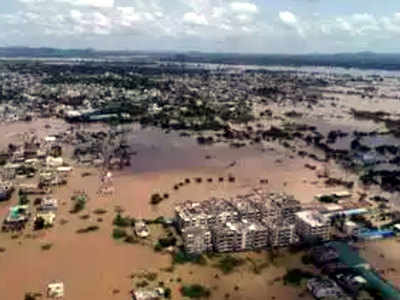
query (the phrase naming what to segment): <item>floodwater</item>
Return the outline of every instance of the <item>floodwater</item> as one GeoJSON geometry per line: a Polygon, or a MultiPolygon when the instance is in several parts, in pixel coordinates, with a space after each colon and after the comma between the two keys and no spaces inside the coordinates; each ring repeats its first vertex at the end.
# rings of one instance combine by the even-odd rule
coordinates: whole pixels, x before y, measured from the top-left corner
{"type": "MultiPolygon", "coordinates": [[[[0,255],[0,299],[15,300],[22,299],[26,292],[45,292],[46,284],[54,280],[62,280],[66,288],[66,299],[77,300],[95,299],[100,300],[114,299],[118,300],[127,299],[129,291],[132,287],[129,275],[143,269],[159,272],[160,280],[167,282],[178,275],[158,271],[170,265],[170,256],[155,253],[153,249],[138,245],[127,245],[116,242],[111,238],[113,220],[117,206],[123,209],[125,214],[136,218],[164,216],[173,216],[174,205],[185,200],[201,201],[213,196],[223,196],[228,198],[260,186],[259,179],[268,179],[267,189],[295,194],[300,201],[309,203],[315,194],[327,190],[312,171],[304,168],[304,163],[316,163],[309,160],[290,157],[290,153],[278,146],[269,145],[267,150],[259,146],[236,149],[221,145],[199,147],[194,139],[173,134],[166,135],[157,129],[145,129],[133,128],[129,139],[132,144],[132,150],[138,154],[132,157],[132,166],[128,169],[112,172],[116,192],[111,196],[99,196],[97,192],[100,186],[99,171],[75,167],[67,186],[57,188],[53,193],[60,203],[56,225],[35,238],[30,238],[31,228],[27,229],[23,235],[13,239],[11,234],[0,233],[0,246],[6,249],[0,255]],[[69,213],[72,205],[70,199],[75,191],[85,191],[90,197],[85,210],[76,216],[69,213]],[[151,193],[169,193],[170,197],[155,208],[149,204],[151,193]],[[93,233],[77,234],[76,230],[97,224],[101,229],[93,233]],[[174,190],[174,185],[185,180],[190,177],[191,183],[174,190]],[[108,213],[99,217],[92,212],[98,208],[105,209],[108,213]],[[40,248],[45,243],[52,243],[52,249],[45,251],[40,248]],[[229,175],[235,176],[236,180],[233,184],[226,180],[229,175]],[[203,177],[203,183],[194,183],[194,177],[203,177]],[[82,172],[91,172],[93,176],[81,177],[82,172]],[[225,177],[224,183],[217,182],[219,177],[225,177]],[[89,215],[89,219],[82,219],[82,215],[89,215]],[[213,182],[206,182],[209,177],[213,182]]],[[[264,277],[272,279],[283,274],[284,270],[269,269],[267,274],[247,276],[247,272],[221,279],[218,289],[210,299],[220,299],[226,293],[231,293],[231,299],[262,299],[269,290],[276,296],[290,294],[291,299],[296,299],[296,291],[278,284],[271,288],[267,288],[264,277]],[[233,293],[232,286],[231,280],[240,281],[244,291],[233,293]]],[[[54,120],[39,120],[32,123],[19,123],[4,125],[11,134],[4,136],[4,145],[11,141],[18,141],[19,134],[32,129],[44,136],[65,130],[65,123],[54,120]]],[[[185,283],[203,282],[209,285],[216,284],[209,278],[209,271],[188,266],[178,272],[185,283]],[[197,275],[193,277],[188,270],[195,270],[197,275]]],[[[0,203],[2,217],[11,205],[17,202],[16,194],[11,201],[0,203]]],[[[170,283],[173,289],[173,299],[179,299],[178,283],[170,283]]]]}

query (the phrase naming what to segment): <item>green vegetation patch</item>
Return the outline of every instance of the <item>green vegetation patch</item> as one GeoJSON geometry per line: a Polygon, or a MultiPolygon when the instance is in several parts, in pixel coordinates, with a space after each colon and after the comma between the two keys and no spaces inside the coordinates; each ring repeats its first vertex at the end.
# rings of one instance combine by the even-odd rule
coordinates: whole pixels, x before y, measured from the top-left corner
{"type": "Polygon", "coordinates": [[[252,271],[255,273],[253,274],[260,274],[263,270],[269,266],[269,262],[264,260],[257,259],[253,259],[249,257],[247,257],[247,260],[250,262],[252,271]]]}
{"type": "Polygon", "coordinates": [[[93,226],[88,226],[88,227],[77,230],[76,233],[80,234],[85,233],[93,232],[99,230],[99,226],[95,225],[91,225],[93,226]]]}
{"type": "Polygon", "coordinates": [[[43,245],[42,244],[41,249],[45,251],[50,250],[53,246],[53,244],[51,243],[47,243],[43,245]]]}
{"type": "Polygon", "coordinates": [[[284,284],[290,284],[295,286],[299,286],[303,280],[309,279],[315,277],[315,276],[313,273],[299,269],[289,269],[283,277],[284,284]]]}
{"type": "Polygon", "coordinates": [[[224,255],[224,256],[219,259],[219,260],[214,266],[219,269],[225,274],[231,273],[232,272],[238,267],[239,267],[245,263],[245,260],[231,255],[224,255]]]}
{"type": "Polygon", "coordinates": [[[87,196],[84,194],[79,194],[81,195],[74,196],[70,199],[73,201],[74,201],[74,205],[71,211],[69,212],[74,214],[79,212],[83,210],[85,208],[87,200],[87,196]]]}
{"type": "Polygon", "coordinates": [[[126,233],[125,229],[118,228],[114,228],[112,235],[114,239],[119,240],[117,239],[121,239],[127,236],[127,231],[126,233]]]}
{"type": "Polygon", "coordinates": [[[151,195],[150,202],[152,205],[156,205],[160,203],[161,201],[162,203],[163,197],[159,194],[158,193],[156,194],[151,195]]]}
{"type": "Polygon", "coordinates": [[[189,254],[181,250],[180,250],[174,254],[173,255],[173,263],[176,264],[180,264],[191,263],[201,265],[205,265],[207,264],[207,260],[205,259],[203,255],[201,255],[189,254]]]}
{"type": "Polygon", "coordinates": [[[181,293],[184,297],[195,298],[206,298],[210,297],[211,293],[209,289],[199,284],[193,284],[191,285],[186,285],[181,288],[181,293]]]}
{"type": "Polygon", "coordinates": [[[321,196],[318,200],[321,202],[326,203],[338,203],[338,199],[334,196],[326,195],[321,196]]]}
{"type": "Polygon", "coordinates": [[[133,220],[129,217],[123,217],[119,212],[114,219],[112,224],[118,227],[128,227],[134,225],[134,220],[133,220]]]}
{"type": "Polygon", "coordinates": [[[42,298],[42,294],[40,293],[25,293],[24,300],[36,300],[42,298]]]}

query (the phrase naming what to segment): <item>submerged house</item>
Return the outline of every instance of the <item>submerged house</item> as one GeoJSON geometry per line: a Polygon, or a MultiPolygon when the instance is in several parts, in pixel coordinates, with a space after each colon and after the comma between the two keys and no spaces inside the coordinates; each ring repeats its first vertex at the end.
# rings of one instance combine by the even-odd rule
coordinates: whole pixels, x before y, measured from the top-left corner
{"type": "Polygon", "coordinates": [[[136,221],[135,224],[135,232],[138,237],[145,238],[149,236],[150,232],[148,227],[144,221],[136,221]]]}
{"type": "Polygon", "coordinates": [[[8,200],[9,199],[11,195],[14,190],[14,187],[12,183],[10,182],[0,182],[0,201],[4,200],[8,200]]]}
{"type": "Polygon", "coordinates": [[[3,223],[2,227],[2,231],[6,232],[11,231],[18,231],[24,229],[26,224],[30,217],[29,205],[18,205],[10,208],[9,212],[3,223]]]}
{"type": "Polygon", "coordinates": [[[53,298],[57,299],[65,297],[64,296],[64,283],[62,282],[54,282],[49,284],[48,283],[47,293],[47,297],[49,298],[53,298]]]}
{"type": "Polygon", "coordinates": [[[56,214],[54,212],[50,211],[41,211],[37,213],[35,217],[35,224],[38,219],[42,219],[43,225],[43,226],[47,227],[48,226],[53,226],[54,223],[56,218],[56,214]]]}

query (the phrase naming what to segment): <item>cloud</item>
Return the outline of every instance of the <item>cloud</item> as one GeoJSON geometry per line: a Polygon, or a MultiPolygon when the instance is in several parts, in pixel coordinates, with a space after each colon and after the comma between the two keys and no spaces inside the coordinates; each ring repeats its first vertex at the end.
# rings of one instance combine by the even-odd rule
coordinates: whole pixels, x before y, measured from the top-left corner
{"type": "Polygon", "coordinates": [[[201,14],[198,14],[194,12],[187,12],[189,13],[185,13],[183,17],[183,21],[185,24],[196,25],[208,25],[208,22],[205,16],[201,14]]]}
{"type": "MultiPolygon", "coordinates": [[[[89,6],[94,7],[109,8],[114,6],[114,0],[54,0],[57,2],[61,2],[76,6],[89,6]]],[[[31,0],[23,0],[26,1],[33,1],[31,0]]]]}
{"type": "Polygon", "coordinates": [[[252,3],[248,2],[232,2],[230,6],[232,10],[233,11],[235,12],[249,14],[253,14],[258,13],[258,9],[256,5],[252,3]]]}
{"type": "Polygon", "coordinates": [[[295,25],[297,23],[297,19],[295,15],[292,12],[288,11],[282,11],[280,12],[279,13],[279,17],[282,22],[288,25],[295,25]]]}
{"type": "Polygon", "coordinates": [[[348,14],[319,11],[289,10],[279,9],[276,17],[256,3],[266,3],[252,0],[16,0],[20,3],[16,7],[19,11],[0,14],[1,42],[17,44],[59,46],[71,43],[72,47],[102,47],[109,41],[110,48],[132,48],[141,47],[151,49],[167,47],[174,49],[227,50],[251,52],[256,49],[260,51],[321,51],[326,50],[333,52],[337,49],[348,51],[354,50],[377,49],[383,49],[389,45],[393,48],[400,35],[400,13],[395,10],[391,14],[379,15],[373,11],[354,11],[348,14]]]}

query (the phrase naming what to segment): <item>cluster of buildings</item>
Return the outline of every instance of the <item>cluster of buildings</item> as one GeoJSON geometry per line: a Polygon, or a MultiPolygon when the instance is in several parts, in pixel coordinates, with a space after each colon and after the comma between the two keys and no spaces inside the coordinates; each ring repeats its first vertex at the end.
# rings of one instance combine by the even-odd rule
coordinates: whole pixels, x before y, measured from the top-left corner
{"type": "Polygon", "coordinates": [[[32,134],[28,133],[23,135],[23,142],[19,144],[10,144],[6,152],[1,153],[1,157],[5,160],[5,164],[0,173],[0,198],[4,200],[9,198],[11,193],[16,189],[18,189],[19,198],[18,205],[12,206],[4,220],[2,226],[2,231],[18,231],[24,229],[33,215],[34,227],[36,229],[54,225],[58,204],[57,200],[53,198],[49,195],[53,186],[59,185],[67,183],[68,174],[72,171],[72,167],[66,166],[62,156],[62,148],[56,137],[50,136],[40,139],[32,134]],[[35,202],[35,211],[31,206],[27,197],[29,195],[36,195],[40,196],[35,202]],[[22,180],[33,177],[37,178],[36,182],[32,183],[17,183],[22,180]]]}
{"type": "Polygon", "coordinates": [[[175,212],[178,229],[181,233],[185,249],[189,253],[198,253],[214,251],[219,252],[235,252],[268,247],[282,247],[297,243],[300,239],[305,240],[320,240],[325,241],[330,239],[331,229],[331,220],[317,210],[303,210],[299,202],[291,196],[281,193],[268,193],[264,191],[256,191],[252,193],[237,197],[231,200],[216,198],[201,202],[195,202],[187,201],[176,207],[175,212]]]}
{"type": "Polygon", "coordinates": [[[365,289],[368,285],[366,278],[356,269],[341,262],[339,252],[335,246],[328,244],[311,249],[309,254],[314,264],[321,269],[323,274],[328,275],[325,277],[318,277],[311,279],[307,283],[307,289],[313,294],[316,299],[326,299],[326,297],[334,297],[342,299],[351,299],[357,295],[361,289],[365,289]]]}

